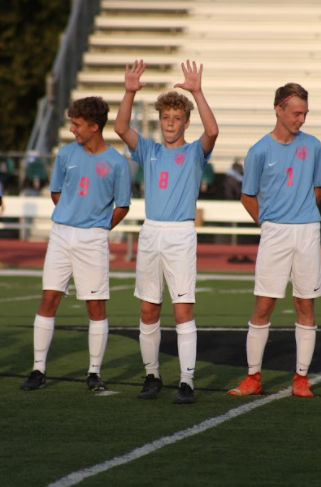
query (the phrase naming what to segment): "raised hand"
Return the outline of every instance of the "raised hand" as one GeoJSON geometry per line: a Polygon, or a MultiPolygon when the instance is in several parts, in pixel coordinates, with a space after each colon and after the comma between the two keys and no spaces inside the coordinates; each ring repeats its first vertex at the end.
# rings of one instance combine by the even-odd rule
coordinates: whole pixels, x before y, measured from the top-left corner
{"type": "Polygon", "coordinates": [[[146,86],[146,83],[142,83],[140,82],[140,78],[144,71],[145,71],[146,65],[142,60],[138,61],[136,60],[131,68],[127,65],[126,64],[125,79],[125,87],[126,91],[131,92],[135,92],[139,91],[142,87],[146,86]]]}
{"type": "Polygon", "coordinates": [[[180,63],[186,80],[182,83],[178,83],[174,85],[174,88],[178,87],[186,90],[192,93],[197,92],[201,90],[201,80],[203,68],[203,64],[200,64],[199,71],[194,60],[191,64],[187,59],[186,63],[186,67],[184,63],[180,63]]]}

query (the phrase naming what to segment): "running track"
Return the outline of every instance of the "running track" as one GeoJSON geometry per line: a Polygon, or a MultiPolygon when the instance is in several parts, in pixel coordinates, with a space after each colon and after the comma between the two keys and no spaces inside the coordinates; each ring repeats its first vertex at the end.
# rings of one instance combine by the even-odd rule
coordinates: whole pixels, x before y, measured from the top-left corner
{"type": "MultiPolygon", "coordinates": [[[[198,244],[197,263],[198,271],[218,272],[223,271],[237,273],[250,273],[254,272],[255,261],[257,252],[257,245],[243,245],[203,244],[198,244]],[[253,262],[251,263],[244,262],[240,263],[231,263],[227,260],[235,256],[240,259],[245,256],[253,262]]],[[[4,239],[0,239],[0,266],[4,268],[26,268],[30,267],[41,268],[43,265],[47,242],[39,242],[4,239]]],[[[129,262],[126,259],[126,243],[110,243],[110,250],[112,258],[110,264],[110,268],[114,270],[135,269],[135,259],[129,262]]],[[[137,247],[137,243],[134,243],[134,256],[136,253],[137,247]]]]}

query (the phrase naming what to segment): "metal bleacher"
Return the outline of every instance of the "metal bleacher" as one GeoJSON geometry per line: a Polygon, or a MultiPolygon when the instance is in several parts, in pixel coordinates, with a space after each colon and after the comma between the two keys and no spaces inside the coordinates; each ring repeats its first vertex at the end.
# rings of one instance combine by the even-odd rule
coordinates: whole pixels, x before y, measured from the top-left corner
{"type": "MultiPolygon", "coordinates": [[[[305,130],[320,138],[321,132],[321,0],[269,0],[230,0],[204,1],[162,0],[122,1],[101,0],[99,14],[95,18],[93,31],[88,40],[88,50],[83,54],[82,67],[77,76],[77,84],[71,95],[72,99],[93,95],[103,96],[111,106],[109,121],[104,132],[105,136],[118,150],[123,151],[123,144],[112,130],[118,107],[124,93],[124,73],[126,64],[130,64],[136,59],[144,59],[148,65],[142,79],[148,85],[137,93],[135,103],[143,103],[146,108],[149,136],[160,140],[156,113],[152,104],[161,92],[172,90],[174,84],[183,80],[180,63],[188,59],[204,64],[203,89],[208,101],[216,116],[220,129],[220,133],[212,158],[216,172],[226,172],[235,156],[244,158],[249,147],[262,136],[273,128],[275,120],[273,101],[275,89],[288,82],[299,82],[310,92],[309,110],[305,130]]],[[[190,126],[186,134],[187,141],[192,141],[203,133],[200,119],[195,109],[192,114],[190,126]]],[[[59,146],[74,139],[67,122],[59,131],[59,146]]]]}

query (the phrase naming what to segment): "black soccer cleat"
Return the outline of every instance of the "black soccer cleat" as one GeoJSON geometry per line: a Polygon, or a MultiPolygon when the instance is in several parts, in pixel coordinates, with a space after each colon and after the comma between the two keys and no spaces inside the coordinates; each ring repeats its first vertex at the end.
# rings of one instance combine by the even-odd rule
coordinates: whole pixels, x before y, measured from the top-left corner
{"type": "Polygon", "coordinates": [[[156,378],[153,374],[148,374],[145,378],[145,380],[142,391],[137,395],[138,399],[156,399],[158,392],[162,389],[163,385],[162,380],[161,378],[156,378]]]}
{"type": "Polygon", "coordinates": [[[33,370],[28,376],[26,380],[20,385],[20,389],[26,391],[35,390],[39,389],[44,386],[46,379],[44,374],[38,370],[33,370]]]}
{"type": "Polygon", "coordinates": [[[195,402],[194,393],[193,389],[186,383],[182,382],[179,388],[176,396],[174,397],[173,402],[175,404],[191,404],[195,402]]]}
{"type": "Polygon", "coordinates": [[[105,384],[97,373],[89,373],[89,374],[87,377],[87,383],[89,390],[94,391],[100,391],[107,390],[107,388],[106,384],[105,384]]]}

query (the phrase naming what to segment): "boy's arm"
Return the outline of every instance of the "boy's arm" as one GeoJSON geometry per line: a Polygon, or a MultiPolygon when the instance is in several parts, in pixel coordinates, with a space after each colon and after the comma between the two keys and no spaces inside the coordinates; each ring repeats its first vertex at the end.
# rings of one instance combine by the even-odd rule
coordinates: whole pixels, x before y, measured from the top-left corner
{"type": "Polygon", "coordinates": [[[113,211],[113,214],[111,224],[111,229],[112,229],[122,221],[129,211],[129,207],[115,207],[113,211]]]}
{"type": "Polygon", "coordinates": [[[256,196],[248,195],[242,192],[241,197],[241,202],[246,210],[250,215],[257,225],[260,225],[258,220],[259,216],[259,208],[258,201],[256,196]]]}
{"type": "Polygon", "coordinates": [[[51,192],[51,198],[55,206],[58,202],[60,198],[61,194],[59,191],[59,193],[55,192],[51,192]]]}
{"type": "Polygon", "coordinates": [[[136,131],[130,127],[130,123],[133,104],[136,92],[146,85],[145,83],[140,83],[140,77],[143,73],[145,71],[146,65],[142,60],[139,61],[135,61],[131,69],[126,64],[125,81],[125,94],[118,111],[115,123],[114,129],[117,134],[128,146],[131,150],[136,150],[138,139],[138,135],[136,131]]]}
{"type": "Polygon", "coordinates": [[[317,205],[319,205],[321,202],[321,187],[315,187],[314,189],[316,200],[317,205]]]}
{"type": "Polygon", "coordinates": [[[200,116],[203,124],[204,130],[201,140],[202,145],[205,156],[206,156],[212,151],[219,132],[218,126],[215,117],[206,100],[201,87],[201,80],[203,68],[202,63],[198,71],[195,63],[193,60],[192,65],[188,59],[186,62],[186,67],[183,62],[181,66],[186,80],[180,84],[175,84],[173,88],[179,87],[188,91],[192,94],[197,105],[200,116]]]}

